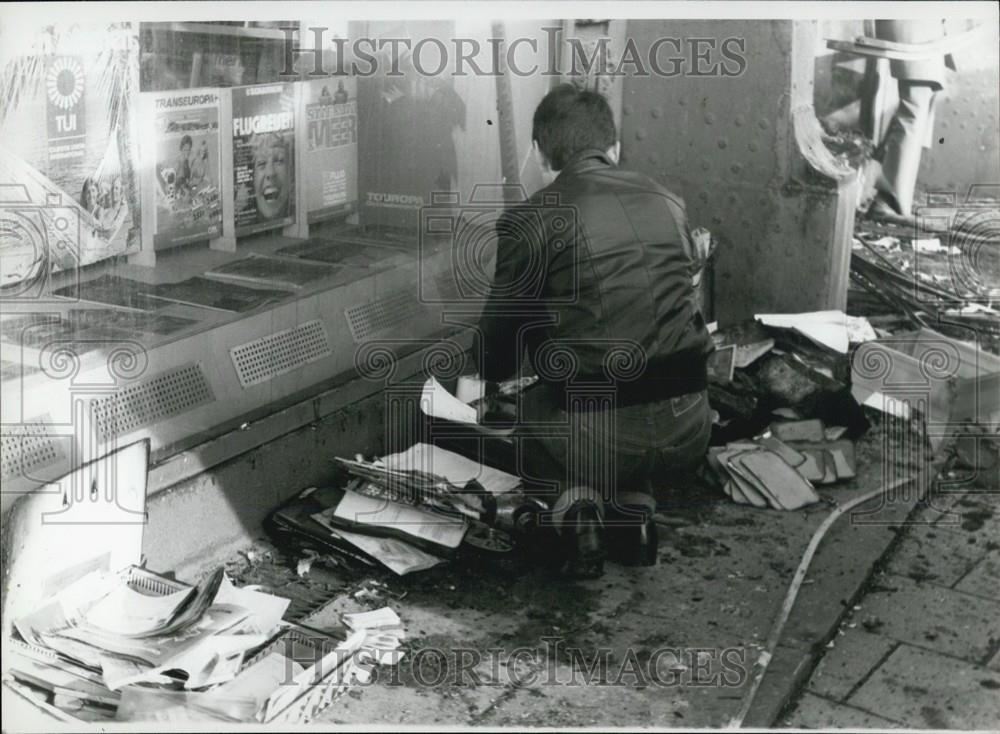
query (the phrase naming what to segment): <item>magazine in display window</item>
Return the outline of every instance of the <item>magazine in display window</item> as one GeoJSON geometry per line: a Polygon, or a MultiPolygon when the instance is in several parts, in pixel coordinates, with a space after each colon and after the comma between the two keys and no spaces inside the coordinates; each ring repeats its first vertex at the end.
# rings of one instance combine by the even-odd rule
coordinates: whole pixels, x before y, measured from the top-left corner
{"type": "Polygon", "coordinates": [[[295,152],[294,148],[295,108],[294,87],[290,82],[237,88],[232,89],[233,160],[235,218],[236,236],[241,236],[291,224],[295,218],[295,152]]]}
{"type": "MultiPolygon", "coordinates": [[[[32,33],[6,36],[0,56],[5,73],[0,91],[5,101],[0,108],[0,182],[8,192],[16,189],[18,206],[25,205],[23,226],[12,224],[0,245],[4,265],[0,280],[0,287],[26,288],[43,281],[45,274],[68,270],[137,251],[140,245],[139,195],[134,100],[127,81],[138,68],[138,49],[133,25],[124,23],[107,26],[76,24],[72,26],[50,25],[32,33]]],[[[0,202],[9,214],[11,202],[0,202]]]]}
{"type": "Polygon", "coordinates": [[[216,91],[204,89],[170,93],[158,93],[153,101],[153,123],[155,134],[155,162],[151,171],[155,196],[155,213],[154,242],[157,249],[214,238],[220,235],[222,227],[222,211],[220,193],[220,173],[219,96],[216,91]]]}
{"type": "Polygon", "coordinates": [[[303,85],[306,131],[306,154],[303,160],[304,183],[307,194],[308,221],[312,222],[345,215],[355,211],[357,204],[357,176],[358,164],[356,83],[352,78],[335,77],[308,81],[303,85]]]}

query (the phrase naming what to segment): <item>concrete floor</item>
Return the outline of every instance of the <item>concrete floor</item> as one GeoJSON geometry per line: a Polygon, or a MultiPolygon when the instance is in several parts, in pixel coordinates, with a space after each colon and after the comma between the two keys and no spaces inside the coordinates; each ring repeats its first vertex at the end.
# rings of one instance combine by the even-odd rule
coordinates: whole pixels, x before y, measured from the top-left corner
{"type": "MultiPolygon", "coordinates": [[[[296,559],[262,540],[233,557],[226,569],[238,583],[258,583],[293,600],[288,615],[318,629],[340,628],[340,614],[389,605],[400,615],[407,633],[406,656],[396,668],[380,668],[371,685],[354,687],[323,712],[316,725],[608,727],[722,727],[735,715],[793,574],[811,535],[830,511],[831,504],[793,513],[737,507],[719,494],[688,485],[662,495],[659,564],[648,568],[625,568],[610,563],[602,580],[569,582],[545,570],[544,559],[519,556],[488,560],[470,557],[407,578],[384,574],[350,578],[318,561],[303,577],[296,573],[296,559]]],[[[1000,495],[996,486],[973,491],[965,486],[916,509],[916,493],[906,492],[864,505],[834,526],[820,547],[746,722],[750,726],[837,727],[995,728],[1000,718],[1000,543],[1000,495]]],[[[894,475],[927,476],[899,459],[898,432],[877,426],[858,444],[859,474],[854,481],[820,491],[829,503],[842,503],[894,475]]]]}
{"type": "MultiPolygon", "coordinates": [[[[267,563],[237,561],[230,570],[245,583],[266,583],[278,594],[337,597],[303,621],[318,629],[338,627],[340,613],[391,605],[401,617],[408,635],[406,656],[396,669],[382,669],[377,680],[338,699],[320,718],[325,724],[690,727],[725,726],[738,709],[750,675],[810,536],[832,508],[824,504],[799,513],[743,508],[702,489],[676,488],[661,505],[661,536],[658,566],[631,569],[609,563],[604,579],[574,583],[557,577],[532,558],[469,558],[404,578],[382,575],[349,581],[318,565],[302,580],[289,571],[282,579],[267,563]]],[[[860,522],[845,518],[831,531],[816,558],[747,723],[764,726],[773,724],[812,670],[818,656],[858,596],[916,500],[903,495],[878,506],[860,522]]],[[[894,450],[877,427],[858,444],[859,472],[857,479],[821,492],[831,502],[841,503],[884,480],[889,465],[900,471],[894,450]]]]}

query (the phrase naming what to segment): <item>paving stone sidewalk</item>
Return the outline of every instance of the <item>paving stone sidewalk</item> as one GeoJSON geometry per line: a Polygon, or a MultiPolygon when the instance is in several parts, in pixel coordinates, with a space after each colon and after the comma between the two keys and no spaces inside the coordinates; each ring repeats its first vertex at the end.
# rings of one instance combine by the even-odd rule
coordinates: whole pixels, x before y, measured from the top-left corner
{"type": "Polygon", "coordinates": [[[1000,494],[993,478],[990,488],[944,494],[917,511],[879,573],[873,579],[865,596],[855,605],[805,687],[805,692],[780,723],[793,727],[962,729],[997,730],[1000,726],[1000,494]]]}

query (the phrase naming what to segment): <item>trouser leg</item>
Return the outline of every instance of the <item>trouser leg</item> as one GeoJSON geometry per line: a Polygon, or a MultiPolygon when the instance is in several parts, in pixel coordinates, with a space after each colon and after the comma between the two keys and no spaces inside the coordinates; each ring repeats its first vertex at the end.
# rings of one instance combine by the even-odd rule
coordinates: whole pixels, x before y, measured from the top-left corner
{"type": "Polygon", "coordinates": [[[552,524],[558,532],[563,528],[566,514],[576,503],[587,503],[594,506],[600,518],[604,520],[604,502],[599,491],[588,485],[574,485],[560,492],[552,506],[550,514],[552,524]]]}
{"type": "Polygon", "coordinates": [[[565,435],[549,435],[536,431],[524,431],[519,437],[519,448],[523,461],[523,475],[530,481],[546,487],[532,492],[533,496],[547,503],[550,509],[540,520],[542,524],[553,527],[557,532],[561,532],[568,511],[576,505],[583,503],[593,506],[603,521],[604,508],[608,501],[607,487],[593,481],[593,471],[579,471],[580,464],[613,462],[613,456],[587,457],[580,455],[587,449],[579,444],[579,436],[565,435]]]}
{"type": "Polygon", "coordinates": [[[586,503],[593,505],[602,521],[615,525],[639,523],[655,512],[656,506],[649,479],[651,474],[645,468],[651,460],[650,456],[636,456],[613,451],[610,447],[583,440],[578,436],[567,436],[563,440],[534,436],[523,439],[522,448],[526,455],[530,476],[550,482],[553,486],[545,498],[537,495],[551,506],[545,523],[553,525],[557,532],[561,531],[566,514],[575,504],[586,503]]]}
{"type": "Polygon", "coordinates": [[[655,512],[656,507],[656,503],[655,499],[650,491],[626,491],[620,492],[616,498],[618,506],[624,508],[640,508],[645,512],[655,512]]]}
{"type": "Polygon", "coordinates": [[[522,413],[526,420],[517,429],[518,450],[521,456],[520,474],[528,480],[546,484],[550,489],[534,495],[548,504],[551,511],[545,521],[560,528],[568,510],[576,503],[585,502],[595,504],[601,517],[614,524],[638,524],[655,512],[656,505],[650,482],[697,463],[704,456],[711,430],[711,419],[705,393],[672,399],[649,409],[650,414],[667,413],[662,430],[632,427],[624,431],[617,423],[614,410],[596,415],[581,410],[568,413],[542,396],[533,396],[538,401],[523,405],[522,413]],[[641,442],[650,440],[649,430],[657,437],[669,439],[661,448],[641,450],[641,442]]]}
{"type": "Polygon", "coordinates": [[[522,465],[521,474],[528,482],[546,488],[537,490],[533,495],[547,503],[550,510],[541,520],[542,524],[553,526],[557,532],[563,528],[568,510],[581,503],[592,505],[602,519],[607,495],[614,487],[615,457],[613,452],[593,440],[591,430],[586,430],[583,424],[592,429],[594,421],[614,421],[613,411],[595,416],[592,409],[604,405],[606,396],[571,396],[564,405],[558,404],[549,393],[540,390],[526,397],[521,409],[522,419],[515,432],[522,465]]]}
{"type": "Polygon", "coordinates": [[[910,216],[922,152],[930,132],[932,104],[936,89],[930,85],[899,81],[899,104],[882,144],[882,173],[877,186],[881,194],[900,215],[910,216]]]}
{"type": "Polygon", "coordinates": [[[605,509],[608,525],[637,525],[655,513],[656,505],[651,482],[655,451],[648,451],[643,455],[631,455],[619,454],[617,458],[617,491],[610,497],[605,509]]]}

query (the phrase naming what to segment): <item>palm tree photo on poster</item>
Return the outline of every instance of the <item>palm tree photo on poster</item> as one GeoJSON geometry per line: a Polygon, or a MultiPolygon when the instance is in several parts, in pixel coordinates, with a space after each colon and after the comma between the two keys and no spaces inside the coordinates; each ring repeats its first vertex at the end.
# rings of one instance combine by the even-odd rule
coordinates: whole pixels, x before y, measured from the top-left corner
{"type": "Polygon", "coordinates": [[[139,250],[140,225],[134,105],[138,89],[139,48],[136,28],[130,23],[84,25],[78,23],[28,27],[13,21],[0,28],[0,182],[0,223],[7,235],[0,244],[0,287],[17,289],[50,273],[74,268],[139,250]]]}

